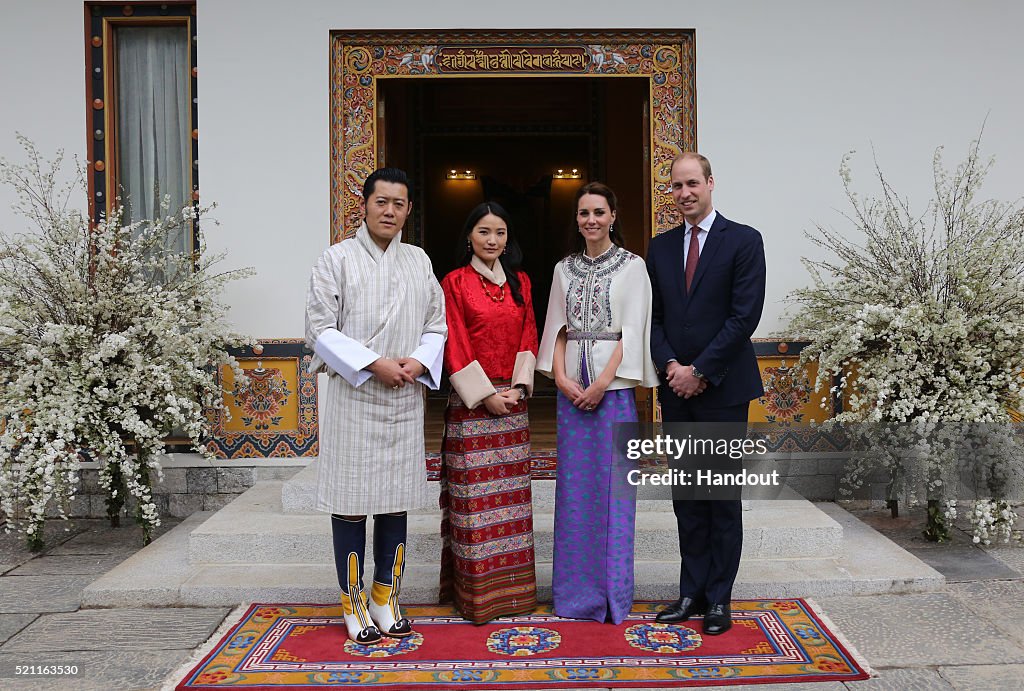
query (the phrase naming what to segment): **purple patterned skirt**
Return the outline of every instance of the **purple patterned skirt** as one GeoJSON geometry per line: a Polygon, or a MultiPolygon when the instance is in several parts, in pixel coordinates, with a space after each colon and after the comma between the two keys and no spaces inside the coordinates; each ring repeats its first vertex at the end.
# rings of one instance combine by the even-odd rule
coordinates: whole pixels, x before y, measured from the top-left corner
{"type": "Polygon", "coordinates": [[[564,617],[621,623],[630,611],[634,592],[634,523],[636,508],[636,488],[628,483],[626,472],[636,464],[626,460],[623,449],[616,451],[613,441],[616,423],[637,422],[637,414],[633,389],[607,391],[598,408],[590,412],[581,411],[559,392],[557,397],[558,453],[554,527],[553,596],[555,614],[564,617]]]}

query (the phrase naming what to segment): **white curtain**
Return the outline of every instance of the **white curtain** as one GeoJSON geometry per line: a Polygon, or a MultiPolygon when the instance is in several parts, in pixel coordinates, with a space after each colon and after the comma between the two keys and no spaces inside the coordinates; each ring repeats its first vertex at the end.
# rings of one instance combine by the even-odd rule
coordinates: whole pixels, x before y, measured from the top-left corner
{"type": "MultiPolygon", "coordinates": [[[[160,215],[160,201],[165,194],[170,196],[172,212],[191,202],[190,177],[190,148],[189,57],[187,28],[182,27],[126,27],[117,29],[118,83],[118,133],[120,193],[127,201],[128,220],[135,221],[160,215]]],[[[170,241],[171,248],[184,252],[191,251],[191,228],[183,228],[181,233],[170,241]]]]}

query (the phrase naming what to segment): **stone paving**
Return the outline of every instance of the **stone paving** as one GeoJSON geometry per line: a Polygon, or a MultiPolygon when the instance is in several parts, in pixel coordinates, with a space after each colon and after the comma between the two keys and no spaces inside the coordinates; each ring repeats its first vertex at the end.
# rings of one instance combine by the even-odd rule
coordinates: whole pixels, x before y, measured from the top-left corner
{"type": "MultiPolygon", "coordinates": [[[[141,533],[136,526],[111,529],[104,520],[56,521],[47,528],[47,549],[37,556],[28,551],[19,535],[0,535],[0,687],[5,691],[49,689],[157,689],[218,627],[228,612],[228,608],[128,609],[79,609],[82,588],[141,548],[141,533]],[[36,677],[14,674],[18,665],[45,665],[78,666],[78,676],[36,677]]],[[[170,521],[160,532],[174,526],[170,521]]]]}
{"type": "MultiPolygon", "coordinates": [[[[227,608],[156,608],[80,609],[82,588],[141,548],[140,532],[134,526],[112,529],[102,520],[79,520],[67,523],[53,522],[46,530],[48,549],[38,555],[28,552],[19,535],[0,535],[0,689],[15,691],[22,689],[159,689],[219,627],[229,612],[227,608]],[[16,665],[78,665],[79,675],[71,677],[30,677],[14,674],[16,665]]],[[[951,545],[932,545],[919,538],[923,518],[917,513],[893,521],[884,511],[861,511],[859,518],[944,574],[949,584],[940,592],[818,598],[815,602],[875,670],[877,677],[863,682],[713,687],[741,691],[860,691],[1005,690],[1024,689],[1024,547],[1012,546],[975,547],[963,529],[955,529],[951,545]]]]}

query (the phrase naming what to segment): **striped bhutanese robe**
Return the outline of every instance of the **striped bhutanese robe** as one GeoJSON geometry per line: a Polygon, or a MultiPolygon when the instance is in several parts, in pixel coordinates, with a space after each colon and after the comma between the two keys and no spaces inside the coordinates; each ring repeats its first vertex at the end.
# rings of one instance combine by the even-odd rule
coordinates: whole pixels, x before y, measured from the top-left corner
{"type": "Polygon", "coordinates": [[[418,381],[436,390],[440,383],[446,327],[443,296],[426,254],[419,248],[402,242],[399,233],[384,252],[373,241],[364,223],[354,236],[328,248],[313,267],[307,299],[306,343],[315,353],[310,368],[314,371],[324,367],[328,373],[325,404],[320,422],[320,448],[316,506],[320,510],[348,516],[406,511],[428,504],[423,428],[425,392],[420,384],[406,385],[396,390],[382,384],[365,368],[380,357],[418,359],[427,369],[418,381]]]}

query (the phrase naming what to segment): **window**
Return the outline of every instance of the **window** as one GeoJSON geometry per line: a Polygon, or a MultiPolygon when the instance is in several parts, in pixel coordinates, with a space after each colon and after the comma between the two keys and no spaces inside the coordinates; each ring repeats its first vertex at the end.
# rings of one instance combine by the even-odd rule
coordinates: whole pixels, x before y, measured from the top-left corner
{"type": "MultiPolygon", "coordinates": [[[[126,208],[126,222],[159,215],[162,197],[169,196],[172,210],[198,201],[198,159],[196,77],[195,4],[132,4],[86,3],[89,127],[91,171],[89,185],[92,218],[115,207],[120,197],[126,208]]],[[[173,248],[190,254],[194,248],[194,238],[185,230],[172,243],[173,248]]]]}

